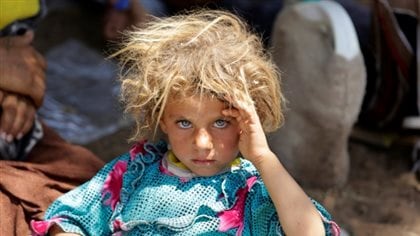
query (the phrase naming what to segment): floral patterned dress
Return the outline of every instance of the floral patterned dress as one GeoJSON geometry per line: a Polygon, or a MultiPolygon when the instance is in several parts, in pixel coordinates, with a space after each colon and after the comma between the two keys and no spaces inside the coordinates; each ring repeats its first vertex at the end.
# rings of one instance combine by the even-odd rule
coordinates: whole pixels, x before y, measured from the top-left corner
{"type": "MultiPolygon", "coordinates": [[[[260,177],[254,166],[248,161],[240,158],[238,162],[229,169],[215,176],[207,177],[201,177],[190,175],[171,162],[167,157],[168,150],[165,142],[161,141],[156,143],[142,142],[138,143],[128,152],[109,163],[89,181],[57,199],[47,210],[44,221],[31,221],[33,235],[46,235],[49,229],[53,224],[57,224],[66,232],[71,232],[83,235],[240,235],[284,235],[278,220],[276,210],[260,177]]],[[[339,231],[338,226],[332,221],[330,216],[322,206],[313,201],[323,219],[327,235],[338,235],[339,231]]]]}

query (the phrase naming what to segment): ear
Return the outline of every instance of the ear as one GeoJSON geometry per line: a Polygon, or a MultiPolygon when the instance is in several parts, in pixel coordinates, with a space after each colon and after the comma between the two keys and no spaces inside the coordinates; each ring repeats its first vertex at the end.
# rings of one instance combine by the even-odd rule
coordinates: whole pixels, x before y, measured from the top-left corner
{"type": "Polygon", "coordinates": [[[161,129],[163,133],[167,134],[167,125],[166,124],[163,120],[162,118],[159,123],[160,129],[161,129]]]}

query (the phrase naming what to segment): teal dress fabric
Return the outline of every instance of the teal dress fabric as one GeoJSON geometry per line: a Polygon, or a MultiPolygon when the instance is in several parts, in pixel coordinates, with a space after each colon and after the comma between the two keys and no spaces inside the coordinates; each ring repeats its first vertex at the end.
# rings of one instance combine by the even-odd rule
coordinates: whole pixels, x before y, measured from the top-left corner
{"type": "MultiPolygon", "coordinates": [[[[162,141],[154,144],[145,142],[136,144],[131,151],[117,158],[108,164],[89,181],[57,199],[47,210],[44,221],[30,223],[35,235],[45,235],[52,224],[58,224],[64,231],[77,233],[83,235],[283,235],[274,206],[262,181],[254,166],[247,160],[242,159],[239,166],[228,171],[212,177],[205,177],[181,178],[168,171],[162,164],[163,157],[167,150],[166,143],[162,141]]],[[[314,201],[324,223],[327,235],[333,235],[335,223],[331,221],[331,217],[323,207],[314,201]]]]}

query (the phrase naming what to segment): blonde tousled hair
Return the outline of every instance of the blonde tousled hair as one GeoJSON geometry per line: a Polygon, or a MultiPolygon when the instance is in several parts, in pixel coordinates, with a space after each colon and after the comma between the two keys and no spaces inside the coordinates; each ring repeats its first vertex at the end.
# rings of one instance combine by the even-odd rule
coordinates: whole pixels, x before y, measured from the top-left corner
{"type": "Polygon", "coordinates": [[[132,115],[136,123],[136,131],[131,140],[147,138],[153,140],[164,108],[169,99],[199,94],[215,96],[219,98],[227,97],[240,101],[253,102],[260,117],[264,130],[270,132],[278,128],[283,120],[282,108],[283,97],[280,91],[279,74],[275,66],[264,49],[260,37],[251,32],[246,24],[236,16],[228,12],[216,10],[198,10],[164,18],[153,18],[144,25],[128,32],[120,50],[115,54],[120,60],[121,69],[120,78],[122,83],[121,92],[121,99],[125,107],[125,111],[132,115]]]}

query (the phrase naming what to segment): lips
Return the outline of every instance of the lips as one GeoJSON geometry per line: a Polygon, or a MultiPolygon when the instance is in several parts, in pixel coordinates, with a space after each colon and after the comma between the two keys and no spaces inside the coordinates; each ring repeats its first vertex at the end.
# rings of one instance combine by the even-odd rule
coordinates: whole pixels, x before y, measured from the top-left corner
{"type": "Polygon", "coordinates": [[[214,163],[215,161],[216,160],[211,160],[199,159],[196,159],[192,160],[193,163],[197,165],[210,165],[214,163]]]}

